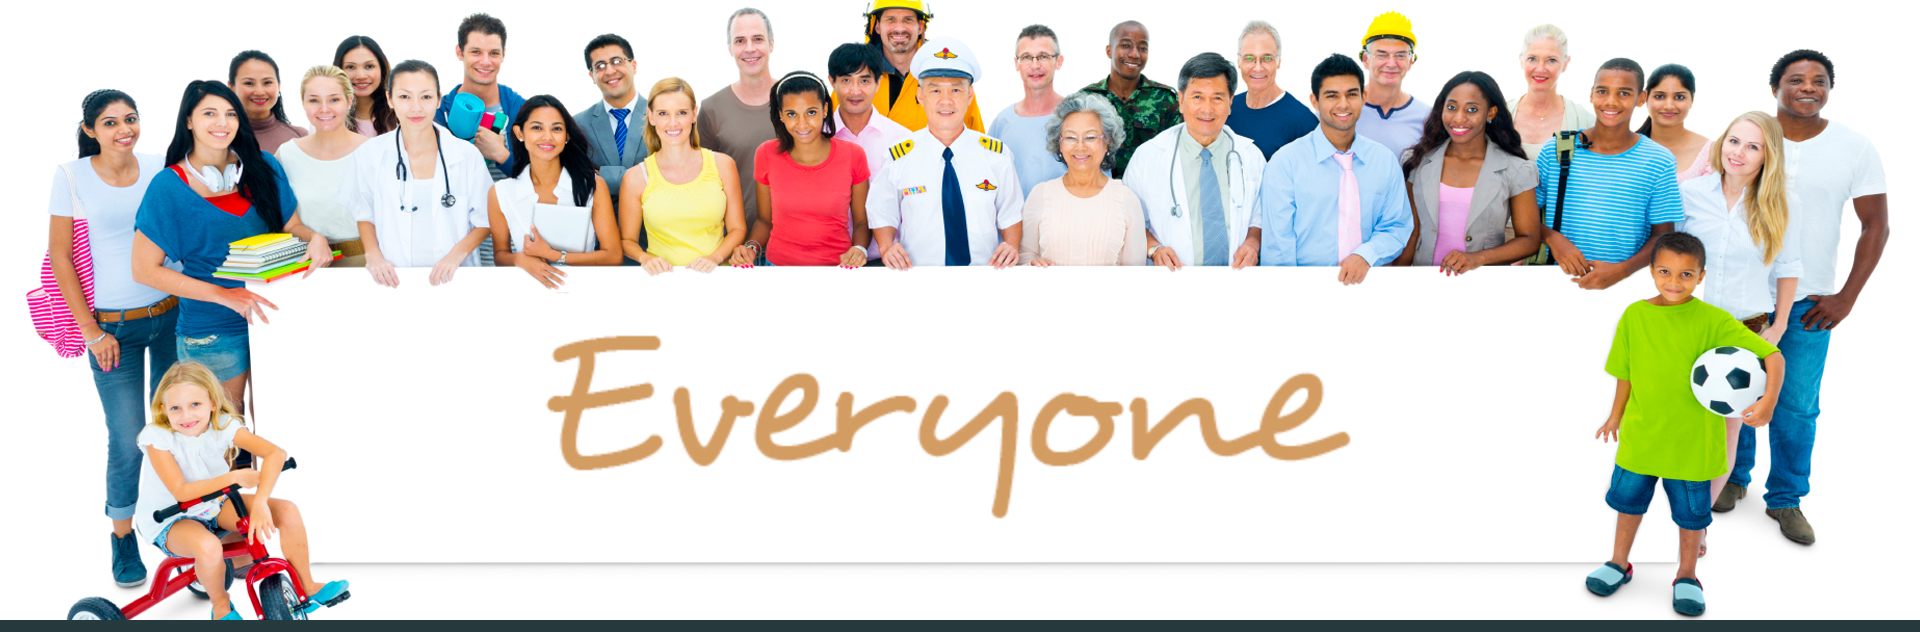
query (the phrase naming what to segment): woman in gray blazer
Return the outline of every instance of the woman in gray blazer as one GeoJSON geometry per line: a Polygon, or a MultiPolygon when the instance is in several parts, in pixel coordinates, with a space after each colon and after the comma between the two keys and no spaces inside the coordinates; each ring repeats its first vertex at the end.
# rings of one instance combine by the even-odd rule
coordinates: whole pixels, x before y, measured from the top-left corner
{"type": "Polygon", "coordinates": [[[1480,71],[1465,71],[1455,76],[1444,86],[1425,124],[1422,139],[1403,155],[1403,170],[1408,177],[1409,198],[1414,207],[1415,235],[1394,265],[1440,266],[1447,274],[1460,274],[1485,265],[1511,264],[1537,252],[1541,237],[1540,216],[1532,191],[1537,185],[1537,170],[1526,154],[1495,79],[1480,71]]]}

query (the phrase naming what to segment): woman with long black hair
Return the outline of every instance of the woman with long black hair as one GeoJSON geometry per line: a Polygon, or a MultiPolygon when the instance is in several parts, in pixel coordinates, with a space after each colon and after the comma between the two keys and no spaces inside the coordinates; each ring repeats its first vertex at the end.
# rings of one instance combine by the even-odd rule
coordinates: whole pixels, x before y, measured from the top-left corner
{"type": "Polygon", "coordinates": [[[1414,235],[1395,265],[1440,266],[1446,274],[1461,274],[1484,265],[1509,264],[1536,253],[1541,236],[1539,211],[1532,191],[1537,185],[1537,170],[1527,155],[1496,81],[1488,73],[1465,70],[1445,83],[1423,128],[1422,137],[1403,157],[1402,171],[1407,174],[1409,198],[1414,208],[1414,235]],[[1510,220],[1514,232],[1512,239],[1505,233],[1510,220]]]}
{"type": "Polygon", "coordinates": [[[218,81],[194,81],[187,86],[182,98],[174,133],[165,158],[166,168],[152,179],[136,215],[132,265],[134,281],[180,298],[181,308],[174,342],[178,360],[200,362],[213,371],[233,402],[243,402],[250,365],[248,326],[256,320],[267,323],[265,310],[277,306],[245,288],[243,281],[215,278],[212,273],[226,261],[230,243],[284,229],[285,219],[299,209],[293,191],[278,161],[259,147],[239,96],[218,81]],[[168,259],[180,262],[178,269],[165,265],[168,259]]]}
{"type": "MultiPolygon", "coordinates": [[[[489,221],[497,266],[517,266],[551,289],[563,284],[564,273],[555,269],[555,265],[619,266],[622,262],[616,216],[605,181],[597,174],[586,135],[555,97],[539,94],[523,103],[512,125],[509,146],[513,156],[511,177],[495,183],[488,195],[489,221]],[[540,206],[555,214],[586,212],[592,229],[578,245],[569,244],[579,236],[561,237],[561,247],[548,239],[558,234],[543,235],[535,222],[541,215],[540,206]]],[[[556,217],[548,226],[555,231],[570,221],[556,217]]]]}
{"type": "Polygon", "coordinates": [[[371,137],[390,132],[398,126],[398,118],[386,97],[392,67],[379,44],[369,37],[356,35],[345,39],[337,46],[332,65],[347,74],[354,96],[354,118],[357,133],[371,137]]]}
{"type": "Polygon", "coordinates": [[[285,111],[282,95],[279,69],[276,62],[265,53],[257,50],[246,50],[236,55],[230,63],[227,87],[241,99],[240,103],[250,123],[252,135],[263,153],[274,154],[283,143],[308,135],[309,131],[293,125],[285,111]]]}

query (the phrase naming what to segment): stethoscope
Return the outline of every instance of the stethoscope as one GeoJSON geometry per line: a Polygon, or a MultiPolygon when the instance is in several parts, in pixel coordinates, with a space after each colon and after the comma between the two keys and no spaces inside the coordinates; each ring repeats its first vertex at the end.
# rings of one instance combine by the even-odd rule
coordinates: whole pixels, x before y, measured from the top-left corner
{"type": "MultiPolygon", "coordinates": [[[[399,202],[399,210],[403,212],[417,212],[417,205],[409,209],[407,203],[410,198],[405,188],[405,183],[410,181],[410,173],[405,162],[406,154],[401,144],[401,133],[397,130],[393,133],[395,140],[397,161],[396,170],[396,179],[404,183],[399,202]]],[[[451,193],[450,184],[451,178],[446,166],[443,149],[439,140],[438,129],[434,129],[434,135],[436,150],[441,166],[440,174],[446,192],[441,199],[442,207],[451,208],[457,203],[457,198],[451,193]]]]}
{"type": "MultiPolygon", "coordinates": [[[[1241,160],[1241,169],[1244,173],[1244,163],[1237,150],[1237,143],[1230,130],[1223,126],[1222,131],[1224,138],[1228,141],[1227,172],[1231,192],[1243,182],[1233,177],[1235,160],[1241,160]]],[[[1171,216],[1175,218],[1183,217],[1178,195],[1171,195],[1176,192],[1174,172],[1179,158],[1176,150],[1174,161],[1169,165],[1168,176],[1169,195],[1175,201],[1170,212],[1171,216]]],[[[1234,200],[1228,200],[1228,204],[1235,204],[1234,200]]]]}

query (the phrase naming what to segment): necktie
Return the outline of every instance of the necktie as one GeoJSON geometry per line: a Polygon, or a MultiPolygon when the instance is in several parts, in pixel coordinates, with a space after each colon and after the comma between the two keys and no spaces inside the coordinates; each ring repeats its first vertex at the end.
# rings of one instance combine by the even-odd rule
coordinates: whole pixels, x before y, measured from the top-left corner
{"type": "Polygon", "coordinates": [[[962,189],[952,161],[954,154],[950,147],[944,150],[942,156],[945,162],[942,190],[942,206],[945,234],[945,264],[951,266],[966,266],[971,264],[971,254],[968,244],[966,220],[962,189]]]}
{"type": "Polygon", "coordinates": [[[615,143],[619,158],[624,162],[624,152],[629,130],[626,117],[630,114],[630,109],[621,108],[608,110],[615,120],[616,125],[615,132],[615,143]]]}
{"type": "Polygon", "coordinates": [[[1339,214],[1338,233],[1338,247],[1335,265],[1344,260],[1356,250],[1362,242],[1361,207],[1357,178],[1353,169],[1353,161],[1354,157],[1352,153],[1335,153],[1333,156],[1342,168],[1338,207],[1339,214]]]}
{"type": "Polygon", "coordinates": [[[1220,194],[1219,179],[1211,164],[1211,150],[1203,147],[1200,153],[1198,207],[1201,213],[1202,242],[1203,246],[1201,265],[1210,266],[1228,266],[1229,260],[1226,217],[1220,194]]]}

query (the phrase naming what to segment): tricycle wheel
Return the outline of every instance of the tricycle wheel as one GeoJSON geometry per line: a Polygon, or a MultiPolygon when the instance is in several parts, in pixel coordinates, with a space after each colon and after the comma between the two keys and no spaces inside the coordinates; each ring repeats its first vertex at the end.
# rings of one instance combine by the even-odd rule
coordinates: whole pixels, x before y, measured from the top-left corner
{"type": "Polygon", "coordinates": [[[306,612],[302,608],[301,600],[294,591],[292,582],[284,573],[274,573],[261,581],[258,587],[262,618],[268,620],[307,620],[306,612]]]}
{"type": "Polygon", "coordinates": [[[89,597],[81,600],[74,605],[68,614],[68,620],[126,620],[121,610],[113,603],[107,599],[96,597],[89,597]]]}
{"type": "MultiPolygon", "coordinates": [[[[197,576],[195,581],[190,583],[187,588],[189,592],[201,599],[210,599],[200,580],[197,576]]],[[[233,568],[231,559],[226,559],[224,562],[227,573],[223,573],[223,587],[230,591],[233,583],[233,568]]]]}

